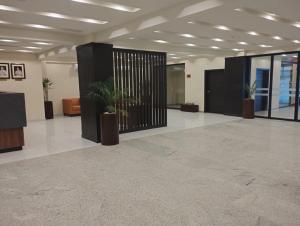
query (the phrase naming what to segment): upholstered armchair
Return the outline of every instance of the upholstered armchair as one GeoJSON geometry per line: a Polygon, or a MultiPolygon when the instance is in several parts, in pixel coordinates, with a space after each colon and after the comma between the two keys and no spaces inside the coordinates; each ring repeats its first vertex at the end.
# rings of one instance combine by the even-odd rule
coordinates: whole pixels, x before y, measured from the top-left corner
{"type": "Polygon", "coordinates": [[[80,99],[78,98],[72,98],[70,99],[63,99],[63,111],[65,116],[79,116],[81,114],[80,103],[80,99]]]}

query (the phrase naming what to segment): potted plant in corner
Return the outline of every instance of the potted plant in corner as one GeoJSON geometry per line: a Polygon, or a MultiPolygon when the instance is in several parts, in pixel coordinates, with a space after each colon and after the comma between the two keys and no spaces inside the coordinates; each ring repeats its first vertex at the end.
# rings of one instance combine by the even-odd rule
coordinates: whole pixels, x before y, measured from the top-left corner
{"type": "Polygon", "coordinates": [[[47,119],[53,119],[53,102],[51,101],[49,101],[49,89],[51,89],[52,88],[54,83],[48,78],[43,78],[43,82],[44,98],[45,117],[47,119]]]}
{"type": "Polygon", "coordinates": [[[248,119],[253,119],[255,116],[255,105],[254,97],[256,90],[256,81],[254,81],[254,82],[251,86],[247,85],[246,85],[245,89],[246,93],[246,98],[244,99],[243,108],[243,118],[248,119]]]}
{"type": "Polygon", "coordinates": [[[111,145],[115,145],[119,144],[119,132],[118,115],[116,109],[116,104],[122,100],[122,96],[124,97],[120,91],[114,88],[114,84],[112,78],[102,82],[101,81],[91,84],[87,97],[91,100],[103,106],[105,112],[100,115],[101,142],[104,145],[110,146],[111,145]]]}

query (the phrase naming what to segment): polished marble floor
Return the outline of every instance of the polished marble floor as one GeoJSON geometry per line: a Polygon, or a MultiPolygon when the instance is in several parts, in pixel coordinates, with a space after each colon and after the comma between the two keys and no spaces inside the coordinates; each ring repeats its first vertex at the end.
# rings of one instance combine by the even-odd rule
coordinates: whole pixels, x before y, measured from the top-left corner
{"type": "MultiPolygon", "coordinates": [[[[293,105],[292,107],[288,107],[275,109],[272,109],[272,117],[276,118],[287,119],[294,119],[295,109],[295,108],[293,105]]],[[[259,112],[254,113],[258,116],[268,117],[268,111],[261,111],[259,112]]],[[[300,114],[299,115],[300,117],[300,114]]]]}
{"type": "MultiPolygon", "coordinates": [[[[23,151],[0,154],[0,164],[15,161],[34,158],[69,151],[100,145],[81,138],[81,126],[80,117],[57,117],[53,120],[48,120],[29,122],[27,128],[25,128],[25,142],[26,144],[23,151]]],[[[175,110],[168,110],[168,127],[148,130],[125,134],[120,135],[121,141],[147,136],[150,136],[185,129],[209,125],[217,123],[239,120],[239,118],[215,114],[193,113],[188,113],[175,110]]]]}
{"type": "Polygon", "coordinates": [[[300,226],[300,123],[260,119],[248,120],[239,120],[224,122],[133,139],[123,140],[120,145],[112,147],[96,146],[73,151],[0,165],[0,225],[11,226],[55,225],[134,226],[195,226],[208,226],[212,225],[233,226],[281,225],[286,226],[300,226]]]}

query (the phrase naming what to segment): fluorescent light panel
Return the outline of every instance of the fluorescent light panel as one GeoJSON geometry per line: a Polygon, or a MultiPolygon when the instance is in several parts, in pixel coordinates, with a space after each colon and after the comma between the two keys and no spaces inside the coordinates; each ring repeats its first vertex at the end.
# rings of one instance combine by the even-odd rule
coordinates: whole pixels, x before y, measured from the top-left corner
{"type": "Polygon", "coordinates": [[[273,36],[273,39],[277,40],[281,40],[283,39],[279,36],[273,36]]]}
{"type": "Polygon", "coordinates": [[[43,29],[54,29],[54,28],[49,26],[37,24],[25,24],[26,26],[34,28],[43,29]]]}
{"type": "Polygon", "coordinates": [[[229,31],[230,29],[230,28],[223,25],[218,25],[214,27],[221,30],[229,31]]]}
{"type": "Polygon", "coordinates": [[[223,42],[224,40],[219,38],[215,38],[211,40],[218,42],[223,42]]]}
{"type": "Polygon", "coordinates": [[[165,44],[169,42],[162,40],[161,40],[155,40],[153,41],[158,43],[165,44]]]}
{"type": "Polygon", "coordinates": [[[197,45],[190,43],[188,43],[184,45],[191,47],[193,47],[197,45]]]}
{"type": "Polygon", "coordinates": [[[195,38],[195,36],[191,34],[180,34],[181,37],[191,38],[195,38]]]}
{"type": "Polygon", "coordinates": [[[71,17],[66,15],[50,12],[39,12],[41,13],[37,13],[40,15],[49,17],[53,18],[62,19],[72,20],[84,22],[88,23],[99,24],[104,24],[108,23],[108,21],[96,20],[97,19],[85,18],[81,18],[71,17]]]}
{"type": "Polygon", "coordinates": [[[260,44],[260,47],[265,48],[271,48],[273,46],[269,45],[262,44],[261,46],[260,44]]]}
{"type": "Polygon", "coordinates": [[[254,36],[258,36],[259,34],[258,33],[254,31],[251,31],[246,34],[248,34],[254,36]]]}
{"type": "Polygon", "coordinates": [[[211,46],[212,49],[220,49],[220,47],[215,46],[211,46]]]}
{"type": "Polygon", "coordinates": [[[238,42],[238,44],[243,45],[248,45],[248,43],[244,42],[238,42]]]}
{"type": "Polygon", "coordinates": [[[0,39],[0,42],[15,43],[19,41],[8,39],[0,39]]]}
{"type": "Polygon", "coordinates": [[[113,3],[99,0],[98,1],[88,0],[71,0],[71,1],[79,3],[92,5],[104,7],[120,11],[129,12],[133,13],[139,11],[140,9],[141,8],[132,7],[120,4],[113,3]]]}
{"type": "Polygon", "coordinates": [[[26,50],[17,50],[15,51],[26,53],[32,53],[34,51],[26,50]]]}
{"type": "Polygon", "coordinates": [[[276,14],[270,13],[265,13],[267,14],[263,14],[261,17],[265,19],[273,21],[277,21],[276,14]]]}
{"type": "Polygon", "coordinates": [[[294,43],[299,44],[300,44],[300,41],[298,40],[293,40],[294,43]]]}
{"type": "Polygon", "coordinates": [[[42,45],[47,46],[54,45],[52,43],[44,42],[33,42],[33,44],[42,45]]]}
{"type": "Polygon", "coordinates": [[[22,10],[18,9],[19,8],[4,5],[0,5],[0,10],[7,11],[18,12],[22,12],[22,10]]]}
{"type": "Polygon", "coordinates": [[[43,49],[41,47],[29,46],[25,47],[24,48],[30,49],[34,49],[38,50],[43,49]]]}

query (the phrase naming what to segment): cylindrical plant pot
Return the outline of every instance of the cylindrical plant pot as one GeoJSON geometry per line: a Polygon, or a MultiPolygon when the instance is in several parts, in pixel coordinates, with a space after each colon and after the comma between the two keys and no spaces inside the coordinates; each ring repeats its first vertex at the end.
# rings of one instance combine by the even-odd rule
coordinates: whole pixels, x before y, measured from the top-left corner
{"type": "Polygon", "coordinates": [[[255,116],[254,101],[253,99],[245,99],[243,105],[243,118],[248,119],[253,119],[255,116]]]}
{"type": "Polygon", "coordinates": [[[45,117],[48,121],[48,119],[53,119],[53,102],[51,101],[45,101],[44,103],[45,113],[45,117]]]}
{"type": "Polygon", "coordinates": [[[102,145],[110,146],[119,144],[119,133],[118,118],[116,113],[105,113],[100,116],[101,136],[101,141],[102,145]]]}

